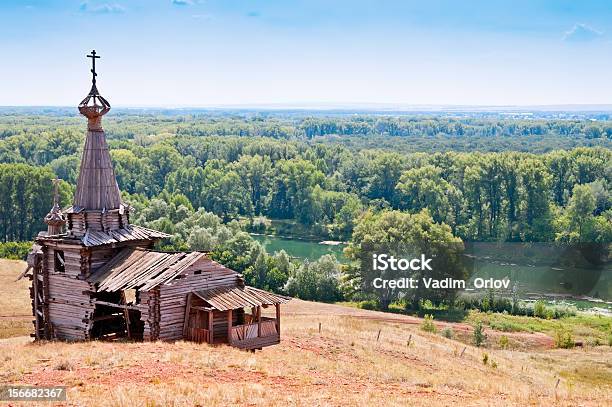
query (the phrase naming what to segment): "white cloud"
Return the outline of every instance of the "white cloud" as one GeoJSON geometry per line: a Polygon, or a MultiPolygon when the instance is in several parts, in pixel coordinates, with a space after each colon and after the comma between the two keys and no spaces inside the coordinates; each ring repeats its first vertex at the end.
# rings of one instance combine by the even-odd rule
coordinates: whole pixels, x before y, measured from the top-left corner
{"type": "Polygon", "coordinates": [[[87,1],[80,4],[79,10],[82,12],[88,12],[100,14],[119,14],[125,12],[125,8],[119,4],[113,3],[106,3],[90,7],[87,1]]]}
{"type": "Polygon", "coordinates": [[[171,0],[171,2],[173,5],[182,6],[186,6],[191,5],[194,3],[190,0],[171,0]]]}
{"type": "Polygon", "coordinates": [[[579,23],[574,25],[574,27],[565,33],[563,39],[564,41],[575,42],[586,42],[595,40],[600,38],[603,36],[603,32],[595,29],[585,24],[579,23]]]}

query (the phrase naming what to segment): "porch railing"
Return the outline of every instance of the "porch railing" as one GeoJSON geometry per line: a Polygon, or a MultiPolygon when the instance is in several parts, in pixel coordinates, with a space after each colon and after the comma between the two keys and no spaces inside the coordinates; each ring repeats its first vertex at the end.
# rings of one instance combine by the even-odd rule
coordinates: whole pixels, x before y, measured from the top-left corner
{"type": "Polygon", "coordinates": [[[258,335],[259,329],[258,323],[251,323],[235,326],[231,328],[229,341],[231,343],[235,343],[260,337],[268,337],[278,335],[278,333],[275,319],[267,319],[262,318],[261,325],[261,335],[258,335]]]}

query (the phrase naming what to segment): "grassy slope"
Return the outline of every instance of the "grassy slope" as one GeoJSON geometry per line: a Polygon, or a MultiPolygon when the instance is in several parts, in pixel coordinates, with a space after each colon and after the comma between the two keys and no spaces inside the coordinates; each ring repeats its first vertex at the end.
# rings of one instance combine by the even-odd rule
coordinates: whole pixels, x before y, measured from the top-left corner
{"type": "Polygon", "coordinates": [[[13,336],[28,335],[33,329],[31,310],[31,303],[28,292],[29,281],[27,278],[19,281],[15,281],[19,274],[25,270],[26,264],[21,261],[0,259],[0,295],[0,327],[0,339],[13,336]]]}
{"type": "Polygon", "coordinates": [[[589,344],[599,343],[602,344],[607,344],[612,334],[612,318],[604,316],[581,313],[575,316],[549,320],[538,318],[522,316],[516,316],[497,313],[484,313],[476,311],[471,311],[468,316],[467,320],[470,324],[479,321],[497,330],[507,332],[543,332],[553,337],[559,329],[571,332],[574,340],[589,344]]]}
{"type": "MultiPolygon", "coordinates": [[[[353,309],[336,305],[320,304],[294,300],[283,308],[282,344],[253,354],[224,346],[214,347],[184,342],[172,343],[31,343],[23,337],[0,340],[0,384],[63,384],[69,387],[69,404],[111,406],[146,405],[306,405],[505,405],[604,405],[612,403],[612,352],[608,346],[577,350],[529,350],[525,351],[467,348],[463,354],[464,344],[420,331],[414,318],[353,309]],[[489,360],[485,366],[482,361],[485,352],[489,360]],[[555,391],[557,379],[561,380],[555,391]]],[[[28,296],[24,286],[1,286],[2,291],[9,289],[15,311],[2,308],[4,312],[21,313],[28,296]]],[[[6,281],[20,272],[5,265],[0,269],[6,281]]]]}
{"type": "MultiPolygon", "coordinates": [[[[466,327],[471,333],[471,327],[478,322],[482,322],[484,326],[488,327],[487,332],[491,337],[488,346],[499,347],[497,341],[501,335],[509,336],[511,347],[513,337],[522,338],[515,333],[540,333],[546,335],[550,344],[559,330],[571,332],[573,339],[586,344],[606,344],[612,339],[612,318],[605,316],[580,312],[575,316],[549,320],[540,318],[510,315],[501,313],[488,313],[471,310],[461,315],[449,315],[443,311],[441,316],[435,318],[441,320],[436,322],[439,328],[449,327],[456,330],[457,327],[466,327]],[[460,324],[446,324],[439,321],[462,321],[460,324]]],[[[457,339],[464,340],[470,344],[473,338],[469,335],[461,335],[461,331],[457,331],[457,339]]],[[[339,304],[351,307],[358,308],[358,304],[353,302],[344,302],[339,304]]],[[[521,343],[515,342],[516,347],[522,347],[521,343]]],[[[533,344],[528,344],[531,349],[533,344]]],[[[399,313],[398,309],[393,310],[399,313]]]]}

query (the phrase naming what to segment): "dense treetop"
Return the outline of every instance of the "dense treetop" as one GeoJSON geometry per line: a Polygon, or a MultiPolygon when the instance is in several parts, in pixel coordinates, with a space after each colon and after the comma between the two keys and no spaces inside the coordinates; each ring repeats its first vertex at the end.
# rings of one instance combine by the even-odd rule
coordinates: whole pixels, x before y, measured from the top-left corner
{"type": "MultiPolygon", "coordinates": [[[[465,240],[508,241],[609,240],[612,125],[606,121],[574,120],[529,120],[478,118],[362,116],[310,117],[283,115],[120,115],[104,122],[120,188],[134,206],[161,196],[183,195],[192,209],[204,208],[227,221],[240,217],[265,216],[269,218],[293,219],[323,236],[348,240],[357,218],[367,209],[399,209],[413,214],[427,208],[435,222],[449,224],[453,234],[465,240]],[[499,141],[508,151],[488,152],[499,141]],[[515,150],[534,150],[548,151],[540,154],[515,150]],[[583,147],[562,150],[564,145],[583,147]],[[473,151],[444,151],[448,148],[473,151]]],[[[81,118],[67,116],[0,116],[0,161],[5,213],[25,213],[17,222],[4,217],[3,240],[22,240],[32,238],[51,199],[46,179],[54,174],[65,180],[65,197],[75,182],[84,132],[81,118]]]]}
{"type": "MultiPolygon", "coordinates": [[[[581,119],[472,117],[363,115],[307,116],[295,114],[120,114],[108,117],[104,124],[118,183],[126,201],[134,208],[132,222],[174,235],[162,243],[161,250],[209,250],[212,257],[245,275],[246,283],[304,298],[331,301],[350,297],[371,278],[357,262],[369,256],[368,242],[385,241],[434,251],[441,258],[453,258],[455,243],[478,241],[599,243],[604,256],[612,239],[612,202],[609,194],[612,183],[612,123],[581,119]],[[324,257],[315,262],[296,262],[283,252],[268,254],[246,231],[265,231],[270,219],[288,219],[318,238],[351,241],[347,253],[353,263],[342,268],[332,257],[324,257]]],[[[52,205],[51,178],[60,176],[62,204],[71,204],[85,131],[83,118],[54,112],[43,115],[0,114],[0,240],[6,242],[31,240],[45,226],[42,219],[52,205]]],[[[396,297],[394,292],[373,293],[383,308],[396,297]]],[[[441,272],[460,277],[464,272],[453,263],[439,267],[441,272]]],[[[0,245],[10,255],[23,252],[25,245],[0,245]]],[[[426,293],[413,291],[405,300],[414,305],[426,293]]],[[[451,291],[436,299],[442,301],[455,295],[451,291]]]]}

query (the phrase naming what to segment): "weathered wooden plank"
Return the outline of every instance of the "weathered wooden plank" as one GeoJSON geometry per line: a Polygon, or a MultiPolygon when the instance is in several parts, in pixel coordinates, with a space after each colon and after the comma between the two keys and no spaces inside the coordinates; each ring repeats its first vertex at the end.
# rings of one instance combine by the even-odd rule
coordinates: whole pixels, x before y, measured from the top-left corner
{"type": "Polygon", "coordinates": [[[187,333],[189,321],[189,317],[191,309],[192,293],[189,293],[187,296],[184,317],[184,322],[183,335],[185,336],[187,333]]]}
{"type": "Polygon", "coordinates": [[[97,300],[92,301],[92,303],[96,305],[100,305],[117,308],[124,309],[126,309],[140,311],[140,307],[137,306],[133,306],[125,304],[117,304],[105,301],[97,300]]]}

